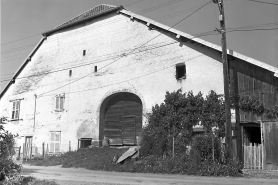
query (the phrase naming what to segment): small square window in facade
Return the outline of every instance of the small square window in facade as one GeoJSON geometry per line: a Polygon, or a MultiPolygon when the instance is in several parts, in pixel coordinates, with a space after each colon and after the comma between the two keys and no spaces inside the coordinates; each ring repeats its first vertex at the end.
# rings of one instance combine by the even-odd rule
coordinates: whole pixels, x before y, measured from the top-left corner
{"type": "Polygon", "coordinates": [[[50,151],[48,152],[55,154],[60,153],[61,139],[61,131],[51,131],[50,134],[50,151]]]}
{"type": "Polygon", "coordinates": [[[65,96],[64,94],[60,94],[56,96],[55,99],[55,110],[58,111],[63,111],[64,110],[65,96]]]}
{"type": "Polygon", "coordinates": [[[183,63],[178,63],[180,64],[176,64],[176,79],[179,79],[186,78],[186,65],[183,63]]]}
{"type": "Polygon", "coordinates": [[[13,103],[12,112],[12,118],[10,119],[15,120],[19,119],[20,107],[20,100],[17,100],[12,102],[13,103]]]}

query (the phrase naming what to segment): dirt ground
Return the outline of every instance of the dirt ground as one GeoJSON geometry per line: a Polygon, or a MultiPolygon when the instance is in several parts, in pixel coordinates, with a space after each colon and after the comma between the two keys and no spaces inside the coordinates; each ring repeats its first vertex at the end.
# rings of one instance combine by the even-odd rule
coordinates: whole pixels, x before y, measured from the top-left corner
{"type": "MultiPolygon", "coordinates": [[[[170,185],[168,184],[177,185],[201,185],[205,184],[218,185],[263,185],[261,184],[270,185],[278,185],[278,177],[277,172],[273,172],[274,175],[271,177],[268,176],[273,173],[268,173],[262,178],[257,175],[259,171],[248,171],[249,175],[248,178],[217,177],[190,176],[184,175],[153,174],[143,173],[134,173],[116,172],[96,171],[84,169],[76,168],[62,168],[59,166],[45,167],[37,166],[23,165],[22,175],[31,176],[41,179],[54,180],[61,185],[125,185],[129,184],[131,185],[135,184],[162,185],[170,185]]],[[[244,173],[248,173],[245,170],[244,173]]]]}

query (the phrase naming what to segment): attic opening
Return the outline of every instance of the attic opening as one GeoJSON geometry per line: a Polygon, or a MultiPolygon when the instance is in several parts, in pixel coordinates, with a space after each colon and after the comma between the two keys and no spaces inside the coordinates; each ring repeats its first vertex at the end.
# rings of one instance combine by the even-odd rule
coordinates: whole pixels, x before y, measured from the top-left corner
{"type": "Polygon", "coordinates": [[[86,54],[86,50],[83,50],[83,56],[87,55],[86,54]]]}
{"type": "Polygon", "coordinates": [[[97,66],[94,67],[94,72],[97,72],[97,66]]]}
{"type": "Polygon", "coordinates": [[[183,63],[180,63],[176,64],[176,79],[178,80],[179,79],[186,78],[186,65],[183,63]]]}

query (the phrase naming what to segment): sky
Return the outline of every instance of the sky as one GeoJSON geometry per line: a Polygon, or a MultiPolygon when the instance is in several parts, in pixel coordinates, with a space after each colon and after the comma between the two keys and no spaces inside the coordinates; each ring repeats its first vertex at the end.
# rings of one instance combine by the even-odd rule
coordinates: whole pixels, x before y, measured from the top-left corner
{"type": "MultiPolygon", "coordinates": [[[[67,21],[100,4],[118,5],[122,5],[127,9],[133,12],[169,26],[172,26],[208,2],[210,0],[1,0],[1,42],[0,85],[0,92],[6,86],[8,81],[18,69],[38,42],[42,37],[41,33],[50,30],[67,21]]],[[[278,68],[278,0],[224,0],[224,4],[227,34],[227,47],[237,52],[266,63],[278,68]]],[[[219,10],[217,4],[210,3],[206,6],[175,26],[174,28],[192,35],[215,30],[215,28],[220,28],[219,19],[219,10]]],[[[207,35],[200,38],[221,46],[221,35],[217,34],[213,35],[207,35]]]]}

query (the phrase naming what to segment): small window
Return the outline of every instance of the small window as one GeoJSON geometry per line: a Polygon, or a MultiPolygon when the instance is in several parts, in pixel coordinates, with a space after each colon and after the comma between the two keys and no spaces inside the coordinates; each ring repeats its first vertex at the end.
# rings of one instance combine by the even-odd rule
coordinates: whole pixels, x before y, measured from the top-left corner
{"type": "Polygon", "coordinates": [[[97,72],[97,66],[94,67],[94,72],[97,72]]]}
{"type": "Polygon", "coordinates": [[[72,75],[72,70],[69,70],[69,77],[73,76],[72,75]]]}
{"type": "Polygon", "coordinates": [[[58,111],[63,111],[64,110],[65,96],[64,94],[60,94],[56,96],[55,99],[55,110],[58,111]]]}
{"type": "Polygon", "coordinates": [[[86,50],[83,50],[83,56],[87,55],[86,54],[86,50]]]}
{"type": "Polygon", "coordinates": [[[186,65],[183,63],[178,63],[180,64],[176,64],[176,79],[179,79],[186,78],[186,65]]]}
{"type": "Polygon", "coordinates": [[[90,146],[92,142],[92,138],[82,138],[78,140],[79,144],[78,142],[79,148],[86,148],[90,146]]]}
{"type": "Polygon", "coordinates": [[[61,132],[59,131],[51,131],[50,134],[50,152],[54,154],[60,153],[61,137],[61,132]]]}
{"type": "Polygon", "coordinates": [[[16,120],[19,119],[20,107],[20,100],[17,100],[12,102],[13,103],[12,112],[12,120],[16,120]]]}

